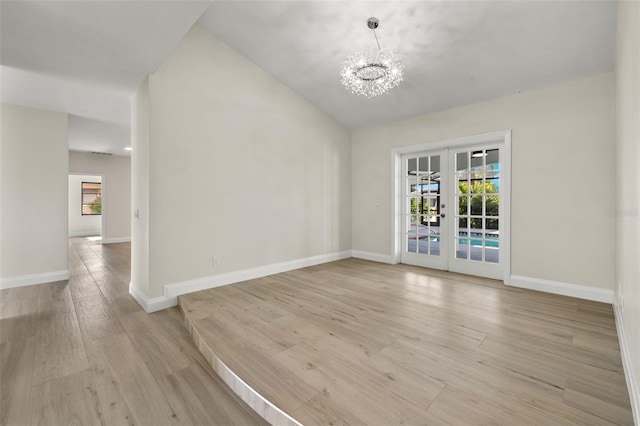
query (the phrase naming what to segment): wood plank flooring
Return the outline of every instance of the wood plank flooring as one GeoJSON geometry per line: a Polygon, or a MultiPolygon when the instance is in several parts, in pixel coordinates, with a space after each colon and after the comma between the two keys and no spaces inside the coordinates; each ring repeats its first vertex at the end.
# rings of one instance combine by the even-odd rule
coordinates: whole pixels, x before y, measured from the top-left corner
{"type": "Polygon", "coordinates": [[[67,281],[4,290],[0,291],[0,425],[8,425],[208,425],[259,425],[267,423],[244,404],[216,375],[197,349],[183,324],[180,312],[175,308],[147,315],[127,292],[130,275],[130,243],[102,245],[81,238],[70,239],[69,251],[71,278],[67,281]]]}
{"type": "Polygon", "coordinates": [[[222,363],[253,389],[302,424],[437,425],[503,424],[508,425],[629,425],[633,423],[611,305],[504,286],[501,282],[403,265],[386,265],[355,259],[348,259],[182,296],[179,303],[198,346],[214,367],[222,363]]]}

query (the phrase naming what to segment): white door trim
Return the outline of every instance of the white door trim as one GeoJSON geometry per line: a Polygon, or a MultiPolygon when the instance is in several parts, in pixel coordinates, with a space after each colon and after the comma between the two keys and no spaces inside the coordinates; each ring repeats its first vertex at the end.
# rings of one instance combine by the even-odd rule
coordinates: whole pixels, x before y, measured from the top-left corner
{"type": "Polygon", "coordinates": [[[505,235],[500,241],[501,253],[501,262],[505,284],[510,284],[511,264],[511,226],[510,222],[511,210],[511,129],[501,131],[451,139],[393,148],[391,152],[391,215],[392,221],[391,234],[391,261],[394,265],[400,262],[401,242],[402,191],[401,160],[402,154],[406,154],[443,149],[455,148],[500,142],[502,151],[501,156],[501,198],[500,209],[504,208],[500,233],[505,235]]]}

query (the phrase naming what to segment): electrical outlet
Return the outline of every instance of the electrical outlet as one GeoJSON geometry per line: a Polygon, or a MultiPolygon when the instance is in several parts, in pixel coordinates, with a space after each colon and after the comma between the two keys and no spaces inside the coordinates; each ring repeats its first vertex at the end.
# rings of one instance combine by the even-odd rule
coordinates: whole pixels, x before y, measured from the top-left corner
{"type": "Polygon", "coordinates": [[[212,259],[212,265],[215,266],[219,266],[221,262],[221,256],[219,255],[214,255],[212,259]]]}

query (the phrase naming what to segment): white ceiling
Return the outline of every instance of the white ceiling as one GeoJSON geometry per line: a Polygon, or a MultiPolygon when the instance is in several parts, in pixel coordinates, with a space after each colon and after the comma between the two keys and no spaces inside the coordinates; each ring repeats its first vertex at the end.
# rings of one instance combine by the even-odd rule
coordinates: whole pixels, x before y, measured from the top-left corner
{"type": "Polygon", "coordinates": [[[130,145],[130,126],[118,124],[75,115],[69,115],[69,134],[68,139],[69,150],[108,153],[125,156],[130,155],[129,151],[124,150],[124,147],[130,145]]]}
{"type": "Polygon", "coordinates": [[[227,1],[205,2],[179,1],[77,1],[63,2],[1,1],[1,100],[7,102],[70,113],[70,148],[82,150],[96,150],[123,155],[122,147],[129,144],[130,97],[147,74],[154,72],[195,21],[349,128],[353,128],[397,120],[611,70],[614,63],[616,2],[609,1],[404,1],[400,2],[266,1],[227,1]],[[374,15],[382,21],[378,33],[382,45],[399,51],[405,67],[405,81],[387,95],[372,99],[354,96],[340,86],[338,73],[343,60],[364,44],[367,36],[366,19],[374,15]]]}
{"type": "Polygon", "coordinates": [[[478,1],[326,2],[214,2],[199,20],[200,24],[325,111],[331,116],[351,128],[413,117],[433,111],[493,98],[613,69],[614,57],[616,4],[611,2],[569,1],[478,1]],[[405,81],[386,95],[372,99],[354,96],[340,86],[338,74],[343,60],[364,45],[367,33],[366,21],[371,15],[381,20],[378,32],[383,47],[394,48],[402,57],[405,69],[405,81]]]}
{"type": "Polygon", "coordinates": [[[162,62],[208,6],[209,2],[147,1],[0,1],[1,66],[1,101],[74,114],[69,123],[70,148],[89,151],[101,146],[101,151],[119,155],[129,155],[122,147],[130,144],[129,131],[122,133],[122,127],[128,128],[130,124],[130,98],[143,79],[158,68],[162,62]]]}

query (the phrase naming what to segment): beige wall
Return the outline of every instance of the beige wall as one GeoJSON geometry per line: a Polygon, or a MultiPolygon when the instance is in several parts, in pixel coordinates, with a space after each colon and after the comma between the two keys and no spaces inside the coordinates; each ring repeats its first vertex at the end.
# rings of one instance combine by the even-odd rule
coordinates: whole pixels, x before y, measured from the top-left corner
{"type": "Polygon", "coordinates": [[[195,25],[155,74],[149,75],[149,288],[147,297],[159,297],[165,284],[347,250],[351,247],[350,133],[314,106],[206,31],[195,25]],[[222,256],[222,264],[213,268],[212,259],[213,254],[222,256]]]}
{"type": "Polygon", "coordinates": [[[70,151],[68,155],[69,173],[99,174],[104,176],[103,187],[103,204],[104,228],[102,233],[103,243],[128,241],[131,235],[131,158],[122,156],[109,156],[70,151]]]}
{"type": "MultiPolygon", "coordinates": [[[[68,118],[66,114],[6,104],[2,104],[0,111],[0,231],[1,235],[0,272],[3,286],[14,281],[15,278],[40,274],[53,274],[46,282],[61,278],[61,270],[68,273],[67,232],[68,160],[67,154],[68,118]]],[[[24,283],[36,283],[28,280],[24,283]]]]}
{"type": "Polygon", "coordinates": [[[605,210],[614,207],[614,82],[612,72],[583,79],[381,126],[355,130],[352,137],[353,250],[386,255],[391,255],[391,151],[393,147],[419,144],[503,130],[512,129],[512,244],[511,271],[514,275],[613,290],[614,270],[614,221],[605,215],[605,210]]]}
{"type": "Polygon", "coordinates": [[[132,197],[131,202],[134,213],[131,230],[132,234],[131,249],[132,258],[131,265],[131,280],[140,291],[145,295],[149,294],[149,83],[147,78],[141,85],[132,99],[132,171],[132,197]]]}
{"type": "Polygon", "coordinates": [[[616,270],[617,292],[617,302],[622,314],[622,323],[627,345],[633,383],[630,387],[635,389],[636,404],[635,409],[636,422],[640,421],[640,187],[640,2],[619,2],[618,9],[616,63],[617,151],[616,175],[617,183],[617,202],[615,211],[617,240],[616,244],[617,260],[616,270]]]}
{"type": "Polygon", "coordinates": [[[102,229],[102,215],[83,215],[81,207],[82,205],[82,182],[101,182],[101,177],[92,175],[80,175],[70,174],[68,180],[69,184],[68,189],[68,231],[70,237],[79,236],[101,235],[102,229]]]}

